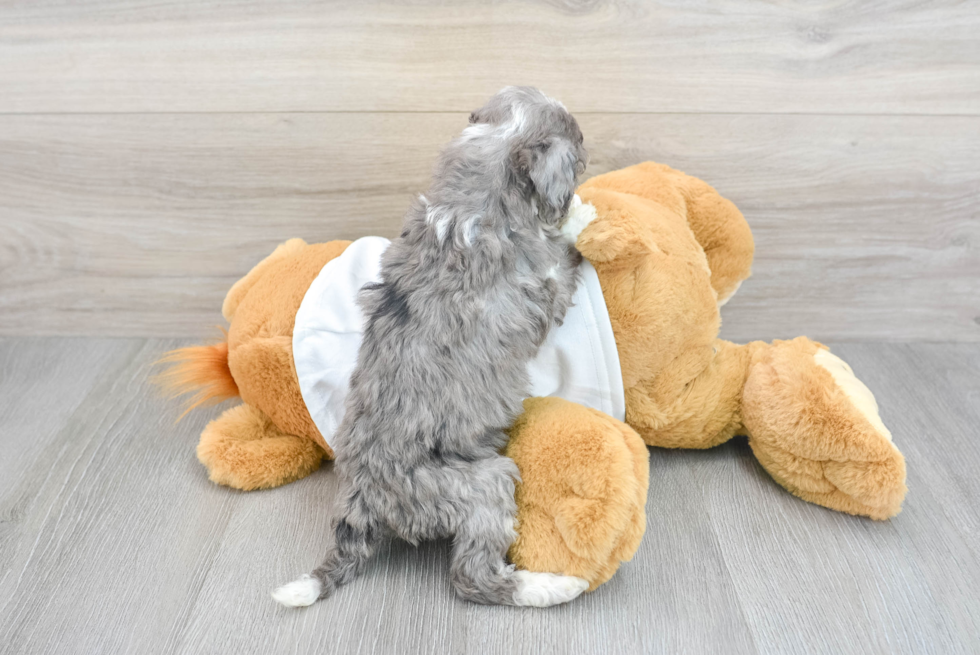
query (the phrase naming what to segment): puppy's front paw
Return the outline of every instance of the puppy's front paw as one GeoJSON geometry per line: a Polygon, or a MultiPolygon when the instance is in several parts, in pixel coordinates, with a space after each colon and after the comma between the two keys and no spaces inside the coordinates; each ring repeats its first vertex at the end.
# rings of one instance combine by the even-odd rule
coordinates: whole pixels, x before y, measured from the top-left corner
{"type": "Polygon", "coordinates": [[[312,605],[319,597],[321,590],[321,581],[307,573],[300,578],[278,588],[272,592],[273,599],[286,607],[302,607],[312,605]]]}
{"type": "Polygon", "coordinates": [[[520,606],[548,607],[570,601],[577,597],[588,588],[589,582],[579,577],[557,575],[550,573],[519,570],[514,573],[518,583],[518,587],[514,594],[514,604],[520,606]]]}
{"type": "Polygon", "coordinates": [[[562,234],[570,244],[576,245],[578,237],[588,224],[595,220],[597,215],[595,207],[590,204],[583,204],[579,196],[576,193],[573,197],[566,220],[561,228],[562,234]]]}

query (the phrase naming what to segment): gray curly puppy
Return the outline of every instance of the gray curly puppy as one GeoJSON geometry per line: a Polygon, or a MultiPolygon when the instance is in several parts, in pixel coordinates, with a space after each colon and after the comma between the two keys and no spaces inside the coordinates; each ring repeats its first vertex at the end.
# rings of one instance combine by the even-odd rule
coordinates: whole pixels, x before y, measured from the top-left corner
{"type": "Polygon", "coordinates": [[[587,156],[578,124],[562,104],[529,87],[507,87],[469,117],[471,125],[440,154],[431,187],[408,211],[401,234],[382,255],[381,282],[362,288],[361,301],[367,320],[343,420],[335,439],[336,465],[343,481],[339,515],[334,522],[335,542],[322,564],[311,573],[274,591],[274,599],[287,606],[304,606],[326,596],[361,572],[381,540],[393,535],[411,542],[453,536],[452,581],[460,596],[478,603],[547,606],[572,600],[588,586],[585,579],[515,570],[504,557],[515,536],[515,462],[499,453],[530,389],[527,368],[554,323],[562,321],[576,286],[580,255],[560,232],[587,156]]]}

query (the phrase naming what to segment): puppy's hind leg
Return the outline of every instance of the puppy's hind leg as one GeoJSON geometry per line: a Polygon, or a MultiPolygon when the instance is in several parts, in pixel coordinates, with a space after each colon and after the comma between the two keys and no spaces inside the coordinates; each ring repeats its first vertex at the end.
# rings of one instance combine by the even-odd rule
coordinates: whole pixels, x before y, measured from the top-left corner
{"type": "Polygon", "coordinates": [[[451,572],[454,588],[463,598],[478,603],[546,607],[571,601],[588,588],[589,583],[581,578],[539,572],[517,571],[505,561],[506,552],[516,536],[514,525],[516,511],[513,479],[516,469],[511,459],[501,456],[492,463],[477,463],[473,475],[466,475],[465,484],[472,492],[466,500],[466,514],[457,526],[452,553],[451,572]]]}
{"type": "Polygon", "coordinates": [[[346,511],[334,522],[335,541],[322,564],[312,572],[276,589],[272,594],[274,600],[288,607],[298,607],[311,605],[317,600],[328,596],[338,587],[349,582],[362,572],[383,536],[384,530],[374,519],[362,502],[355,499],[347,503],[346,511]]]}

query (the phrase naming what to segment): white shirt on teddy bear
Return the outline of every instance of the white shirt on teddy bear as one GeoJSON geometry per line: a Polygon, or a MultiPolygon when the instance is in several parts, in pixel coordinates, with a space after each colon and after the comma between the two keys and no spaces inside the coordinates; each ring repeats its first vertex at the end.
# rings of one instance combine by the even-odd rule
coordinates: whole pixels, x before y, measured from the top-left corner
{"type": "MultiPolygon", "coordinates": [[[[355,368],[365,320],[357,301],[358,292],[365,283],[380,281],[380,258],[390,242],[382,237],[365,237],[354,242],[339,256],[326,264],[308,290],[296,315],[293,337],[293,355],[302,395],[314,423],[329,445],[342,419],[350,376],[355,368]]],[[[597,272],[587,260],[580,265],[580,282],[562,325],[553,327],[537,355],[528,365],[532,396],[557,396],[601,411],[620,420],[625,419],[625,400],[619,357],[597,272]]]]}

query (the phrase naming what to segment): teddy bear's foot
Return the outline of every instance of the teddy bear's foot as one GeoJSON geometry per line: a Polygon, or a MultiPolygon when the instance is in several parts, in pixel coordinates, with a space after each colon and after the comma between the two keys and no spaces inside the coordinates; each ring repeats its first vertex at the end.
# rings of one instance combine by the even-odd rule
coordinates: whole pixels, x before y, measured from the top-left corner
{"type": "Polygon", "coordinates": [[[778,341],[755,357],[745,384],[742,405],[743,423],[750,436],[749,443],[761,464],[779,483],[801,498],[836,510],[881,520],[899,513],[906,490],[904,458],[892,442],[890,433],[881,421],[873,395],[855,376],[848,365],[825,348],[801,336],[791,341],[778,341]]]}
{"type": "Polygon", "coordinates": [[[279,430],[265,414],[251,405],[243,404],[228,410],[207,425],[202,433],[197,450],[198,459],[208,469],[210,479],[215,483],[243,490],[250,490],[276,487],[306,476],[318,469],[324,454],[323,450],[310,439],[285,433],[279,430]]]}
{"type": "Polygon", "coordinates": [[[649,470],[649,456],[645,444],[632,428],[603,413],[557,398],[530,398],[524,402],[525,411],[511,430],[506,454],[515,460],[523,478],[516,491],[519,535],[509,551],[510,559],[521,569],[555,573],[585,579],[592,590],[612,577],[622,561],[630,560],[638,547],[645,528],[645,507],[649,470]]]}

